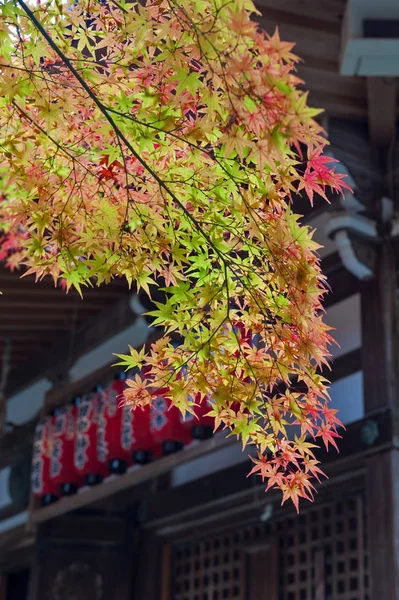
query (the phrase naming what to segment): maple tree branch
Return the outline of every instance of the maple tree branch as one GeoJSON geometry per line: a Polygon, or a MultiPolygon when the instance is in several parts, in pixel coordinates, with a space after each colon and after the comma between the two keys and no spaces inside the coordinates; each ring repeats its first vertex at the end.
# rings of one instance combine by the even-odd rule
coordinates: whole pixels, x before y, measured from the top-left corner
{"type": "MultiPolygon", "coordinates": [[[[134,148],[109,114],[107,107],[101,102],[69,60],[67,56],[61,50],[45,30],[32,11],[23,0],[16,0],[20,5],[34,25],[61,59],[80,84],[108,121],[118,137],[126,146],[132,154],[149,173],[162,189],[163,188],[172,199],[179,207],[218,256],[223,263],[230,269],[235,276],[237,274],[230,261],[221,253],[201,226],[197,219],[194,218],[174,193],[140,155],[134,148]]],[[[241,280],[243,287],[250,291],[249,287],[241,280]]],[[[258,304],[258,302],[253,295],[253,292],[250,293],[258,304]]]]}
{"type": "MultiPolygon", "coordinates": [[[[35,16],[33,11],[29,8],[23,0],[16,0],[21,6],[32,22],[44,37],[51,47],[61,59],[105,117],[108,121],[119,139],[123,142],[132,154],[167,193],[179,207],[193,224],[199,233],[204,237],[206,241],[223,262],[237,276],[236,270],[232,267],[232,261],[227,259],[216,247],[197,219],[191,215],[184,205],[166,184],[148,164],[133,147],[126,137],[109,114],[109,112],[116,112],[111,110],[101,102],[72,64],[67,56],[60,49],[35,16]]],[[[239,191],[243,200],[250,212],[259,218],[257,212],[248,205],[240,189],[239,191]]],[[[241,280],[244,288],[250,291],[247,285],[241,280]]],[[[271,252],[271,250],[265,239],[269,252],[271,252]]],[[[227,170],[222,166],[223,170],[227,173],[227,170]]],[[[249,294],[255,299],[252,292],[249,294]]],[[[235,183],[238,189],[240,187],[235,183]]],[[[260,218],[261,222],[264,220],[260,218]]]]}
{"type": "Polygon", "coordinates": [[[340,180],[320,157],[325,144],[312,120],[314,111],[306,106],[306,94],[297,89],[291,45],[280,41],[278,34],[266,37],[251,20],[251,9],[233,0],[190,2],[167,0],[134,3],[78,1],[65,13],[62,5],[34,8],[29,0],[14,0],[14,11],[0,14],[5,37],[1,87],[5,100],[0,116],[5,135],[0,147],[2,173],[0,215],[6,226],[0,247],[10,266],[24,261],[40,279],[47,274],[65,280],[67,288],[124,277],[150,295],[155,284],[166,294],[150,313],[166,332],[180,331],[184,343],[177,350],[168,336],[151,346],[150,354],[133,350],[118,363],[129,368],[151,365],[153,375],[130,382],[124,398],[132,405],[148,405],[154,386],[167,379],[171,404],[189,411],[194,397],[209,398],[216,424],[223,423],[246,442],[255,443],[260,453],[253,470],[283,491],[283,501],[311,495],[308,479],[319,472],[304,439],[291,438],[289,426],[299,422],[304,435],[322,436],[324,443],[334,442],[335,412],[327,412],[327,387],[315,368],[326,360],[329,335],[318,312],[324,288],[314,245],[289,208],[292,192],[303,187],[310,198],[327,184],[340,190],[340,180]],[[298,146],[306,140],[316,149],[298,169],[298,146]],[[178,371],[189,365],[182,387],[178,371]],[[272,455],[266,466],[261,460],[266,451],[272,455]]]}
{"type": "Polygon", "coordinates": [[[88,85],[66,56],[55,43],[51,37],[45,30],[32,11],[23,0],[16,0],[21,7],[38,30],[61,59],[108,121],[118,137],[120,138],[132,154],[149,173],[155,180],[161,188],[163,188],[184,213],[188,219],[192,222],[198,231],[221,258],[221,254],[213,244],[209,237],[200,226],[198,222],[189,212],[184,205],[168,187],[152,168],[142,158],[138,152],[137,152],[109,114],[106,106],[101,102],[88,85]]]}

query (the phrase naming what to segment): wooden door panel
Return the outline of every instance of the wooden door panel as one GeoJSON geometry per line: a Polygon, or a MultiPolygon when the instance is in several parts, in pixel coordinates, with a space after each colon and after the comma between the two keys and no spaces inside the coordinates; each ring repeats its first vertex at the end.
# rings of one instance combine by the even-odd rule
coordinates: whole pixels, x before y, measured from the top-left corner
{"type": "Polygon", "coordinates": [[[277,546],[274,542],[260,546],[246,549],[246,589],[247,591],[245,600],[277,600],[278,582],[278,559],[277,546]]]}

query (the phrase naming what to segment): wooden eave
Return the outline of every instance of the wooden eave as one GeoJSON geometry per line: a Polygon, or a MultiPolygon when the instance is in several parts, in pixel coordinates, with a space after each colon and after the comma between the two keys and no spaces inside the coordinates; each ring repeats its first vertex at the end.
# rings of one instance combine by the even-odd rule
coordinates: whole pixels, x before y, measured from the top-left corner
{"type": "Polygon", "coordinates": [[[110,285],[97,288],[86,288],[83,300],[74,289],[67,294],[63,289],[55,288],[50,278],[37,283],[32,276],[20,278],[24,271],[10,272],[0,265],[0,353],[2,355],[7,340],[11,339],[11,368],[7,388],[8,396],[15,393],[36,379],[45,376],[56,377],[55,366],[66,369],[68,361],[72,364],[80,356],[130,324],[135,317],[129,306],[130,291],[125,280],[115,280],[110,285]]]}
{"type": "Polygon", "coordinates": [[[272,34],[277,26],[282,40],[288,42],[295,42],[294,53],[302,60],[298,65],[298,75],[304,82],[304,88],[310,91],[309,100],[311,105],[325,109],[328,115],[343,117],[347,119],[365,119],[367,115],[367,87],[365,78],[355,77],[343,77],[339,75],[339,59],[342,22],[346,5],[346,0],[271,0],[257,0],[256,5],[263,15],[256,17],[265,31],[272,34]]]}

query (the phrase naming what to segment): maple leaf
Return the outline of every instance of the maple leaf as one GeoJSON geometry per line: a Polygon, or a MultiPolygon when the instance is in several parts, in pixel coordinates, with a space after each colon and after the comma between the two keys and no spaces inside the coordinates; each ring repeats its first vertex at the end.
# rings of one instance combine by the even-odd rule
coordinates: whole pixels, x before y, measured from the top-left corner
{"type": "Polygon", "coordinates": [[[323,424],[319,429],[318,434],[317,432],[316,437],[321,437],[324,443],[327,452],[329,448],[329,444],[333,445],[339,453],[339,449],[335,441],[338,438],[343,438],[337,432],[331,429],[329,425],[323,424]]]}
{"type": "Polygon", "coordinates": [[[236,435],[240,437],[242,441],[243,449],[244,449],[250,439],[254,437],[260,430],[260,426],[258,424],[257,419],[251,419],[250,421],[246,415],[242,414],[241,417],[232,420],[232,429],[230,435],[236,435]]]}
{"type": "Polygon", "coordinates": [[[223,144],[225,157],[228,158],[237,153],[240,158],[243,159],[245,153],[254,146],[253,142],[248,139],[238,127],[234,127],[230,132],[220,137],[219,142],[223,144]]]}
{"type": "Polygon", "coordinates": [[[258,454],[258,458],[249,457],[255,464],[255,465],[248,474],[247,477],[248,477],[256,473],[257,474],[262,477],[263,482],[265,478],[269,479],[273,472],[273,467],[272,463],[268,461],[268,455],[258,454]]]}
{"type": "Polygon", "coordinates": [[[318,461],[307,456],[305,456],[303,460],[305,470],[305,474],[306,473],[310,472],[320,483],[320,480],[319,475],[326,477],[327,477],[324,472],[320,469],[319,465],[319,461],[318,461]]]}
{"type": "Polygon", "coordinates": [[[123,393],[126,401],[133,406],[143,406],[150,405],[152,401],[152,396],[148,390],[147,387],[146,381],[137,374],[134,379],[126,379],[126,388],[123,393]]]}
{"type": "Polygon", "coordinates": [[[264,117],[260,111],[259,111],[248,114],[245,119],[245,121],[248,125],[249,129],[258,136],[260,136],[262,132],[265,128],[265,124],[264,117]]]}
{"type": "Polygon", "coordinates": [[[130,353],[128,355],[124,354],[114,354],[122,360],[113,366],[125,366],[126,370],[135,368],[143,365],[146,359],[145,349],[143,348],[138,352],[136,349],[129,345],[129,349],[130,353]]]}
{"type": "Polygon", "coordinates": [[[294,478],[286,483],[281,484],[281,489],[283,493],[283,496],[281,504],[284,504],[287,500],[291,500],[295,507],[297,513],[299,513],[299,499],[302,498],[308,499],[312,499],[312,496],[307,493],[303,486],[298,483],[294,478]]]}
{"type": "Polygon", "coordinates": [[[295,444],[296,448],[303,458],[306,456],[309,456],[314,458],[314,454],[313,453],[310,449],[315,447],[316,449],[317,445],[306,441],[306,437],[304,436],[300,437],[294,436],[295,444]]]}
{"type": "Polygon", "coordinates": [[[304,189],[313,207],[313,203],[314,193],[318,194],[327,201],[328,201],[327,197],[325,193],[325,187],[323,183],[320,179],[320,176],[318,172],[307,169],[304,174],[299,184],[298,191],[304,189]]]}
{"type": "Polygon", "coordinates": [[[327,424],[334,427],[336,426],[341,427],[345,429],[343,424],[342,423],[336,416],[338,412],[338,410],[336,409],[328,408],[328,406],[324,405],[321,411],[325,419],[327,424]]]}
{"type": "Polygon", "coordinates": [[[86,286],[105,285],[120,277],[150,297],[155,285],[158,294],[150,312],[161,332],[178,332],[182,342],[178,349],[167,335],[144,351],[130,347],[129,353],[117,355],[120,366],[141,371],[129,379],[124,394],[125,402],[135,408],[150,405],[161,392],[180,413],[191,412],[198,398],[210,398],[209,415],[223,428],[260,451],[252,471],[298,506],[300,498],[312,499],[311,479],[322,475],[312,451],[317,441],[336,446],[339,420],[334,409],[328,407],[328,381],[317,374],[314,367],[328,364],[330,335],[319,314],[327,287],[310,233],[290,208],[292,195],[303,189],[312,203],[316,193],[326,198],[328,188],[340,193],[349,186],[325,153],[326,141],[315,118],[319,110],[308,106],[308,95],[299,89],[293,43],[282,41],[278,31],[268,37],[251,18],[255,8],[250,0],[222,3],[211,0],[190,0],[172,10],[168,2],[92,2],[77,0],[62,12],[58,2],[28,8],[19,0],[4,3],[0,16],[3,64],[0,75],[0,258],[11,270],[23,265],[38,281],[50,276],[65,292],[74,286],[82,296],[86,286]],[[292,389],[294,378],[302,391],[292,389]]]}
{"type": "Polygon", "coordinates": [[[295,55],[290,52],[294,47],[296,43],[284,42],[280,38],[278,26],[276,28],[274,34],[271,36],[269,36],[269,43],[271,48],[277,52],[281,59],[290,62],[296,62],[300,59],[295,55]]]}

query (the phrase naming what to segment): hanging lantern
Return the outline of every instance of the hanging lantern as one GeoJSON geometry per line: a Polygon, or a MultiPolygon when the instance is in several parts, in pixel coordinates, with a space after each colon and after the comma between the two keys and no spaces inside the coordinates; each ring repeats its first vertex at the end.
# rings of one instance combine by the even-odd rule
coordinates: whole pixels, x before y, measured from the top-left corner
{"type": "Polygon", "coordinates": [[[54,409],[54,429],[52,449],[50,464],[50,478],[54,485],[60,492],[64,496],[72,495],[77,492],[79,486],[82,482],[79,478],[75,465],[74,456],[75,443],[77,430],[77,413],[78,409],[75,403],[67,406],[54,409]]]}
{"type": "Polygon", "coordinates": [[[184,446],[192,441],[190,433],[182,422],[180,411],[174,406],[172,406],[170,400],[158,395],[153,401],[150,410],[150,431],[153,439],[155,455],[167,455],[181,450],[184,446]]]}
{"type": "MultiPolygon", "coordinates": [[[[150,424],[151,410],[150,406],[144,407],[137,407],[130,412],[133,418],[133,436],[131,450],[132,459],[134,464],[142,465],[147,464],[162,454],[156,446],[151,430],[150,424]]],[[[152,367],[144,367],[140,373],[144,377],[150,373],[152,367]]],[[[126,376],[133,377],[139,373],[138,369],[134,369],[126,376]]],[[[128,416],[126,416],[126,426],[128,422],[128,416]]],[[[129,410],[129,407],[124,407],[124,410],[129,410]]]]}
{"type": "Polygon", "coordinates": [[[106,388],[100,395],[99,422],[98,421],[97,455],[99,460],[110,473],[119,474],[125,473],[132,460],[132,450],[135,440],[134,433],[134,418],[133,413],[130,407],[121,405],[121,401],[123,398],[123,390],[125,386],[125,374],[123,373],[117,375],[111,385],[106,388]]]}
{"type": "Polygon", "coordinates": [[[126,376],[124,372],[116,376],[112,384],[106,388],[100,397],[100,405],[98,431],[98,446],[97,451],[98,459],[110,473],[121,474],[125,472],[130,464],[145,464],[151,461],[154,455],[154,444],[150,429],[150,411],[149,407],[133,409],[128,405],[122,404],[126,376]]]}
{"type": "Polygon", "coordinates": [[[39,421],[35,429],[32,456],[31,487],[33,495],[40,498],[43,505],[47,505],[57,500],[58,498],[54,485],[50,478],[50,455],[52,448],[54,421],[54,417],[50,415],[39,421]]]}
{"type": "Polygon", "coordinates": [[[91,486],[101,483],[106,473],[105,465],[98,459],[97,452],[97,440],[101,392],[101,388],[98,386],[90,393],[76,398],[75,401],[77,408],[77,432],[75,446],[74,459],[75,467],[79,477],[82,478],[85,484],[91,486]]]}
{"type": "MultiPolygon", "coordinates": [[[[149,436],[144,440],[140,440],[146,445],[151,444],[149,450],[152,458],[173,453],[182,449],[185,444],[190,442],[189,437],[182,424],[180,418],[180,413],[163,394],[167,394],[168,390],[168,386],[160,387],[157,383],[154,379],[153,398],[150,409],[145,408],[141,415],[137,409],[135,412],[142,421],[142,429],[137,426],[136,430],[144,431],[145,430],[149,431],[149,436]]],[[[151,367],[147,366],[142,369],[141,375],[145,378],[151,378],[151,367]]],[[[137,454],[141,455],[140,450],[137,454]]]]}
{"type": "Polygon", "coordinates": [[[143,408],[139,407],[135,409],[133,413],[134,417],[134,441],[132,449],[132,457],[135,464],[143,465],[150,462],[161,454],[157,447],[152,433],[150,424],[151,416],[151,408],[147,406],[143,408]]]}

